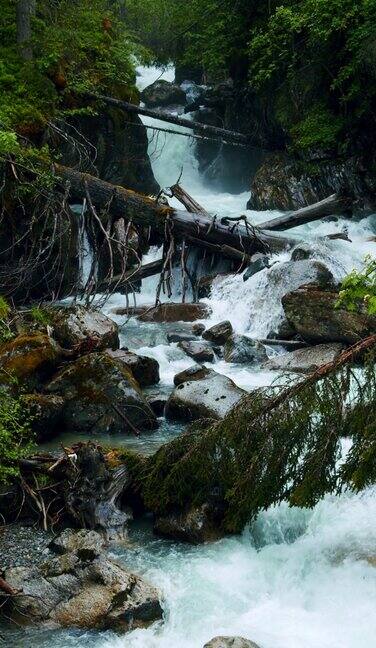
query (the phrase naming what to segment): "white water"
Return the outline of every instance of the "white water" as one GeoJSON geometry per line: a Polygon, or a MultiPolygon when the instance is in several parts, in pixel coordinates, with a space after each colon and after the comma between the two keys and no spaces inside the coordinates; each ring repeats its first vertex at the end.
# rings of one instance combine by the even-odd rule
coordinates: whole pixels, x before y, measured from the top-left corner
{"type": "MultiPolygon", "coordinates": [[[[147,630],[137,631],[116,640],[112,637],[100,644],[104,648],[199,648],[212,637],[219,634],[240,635],[250,638],[264,648],[376,648],[376,569],[366,559],[376,554],[376,490],[370,490],[359,496],[326,497],[312,512],[280,506],[261,514],[251,533],[203,547],[191,548],[151,539],[124,557],[130,565],[135,565],[163,590],[165,619],[163,624],[147,630]]],[[[246,282],[237,276],[228,278],[214,290],[208,302],[213,310],[212,323],[229,318],[237,332],[263,337],[278,320],[281,312],[280,297],[286,289],[283,285],[270,287],[266,269],[246,282]]],[[[205,208],[215,213],[240,215],[244,211],[248,193],[236,196],[212,191],[199,176],[195,159],[185,137],[165,136],[165,145],[152,160],[156,177],[162,186],[174,183],[183,169],[181,183],[205,208]]],[[[295,230],[297,235],[314,242],[318,260],[325,262],[337,279],[361,264],[365,254],[374,252],[375,244],[365,242],[365,238],[373,234],[371,217],[359,223],[348,221],[346,225],[352,243],[337,240],[324,242],[318,237],[343,229],[344,223],[315,223],[295,230]]],[[[143,352],[156,357],[160,363],[163,380],[168,385],[176,371],[191,363],[176,349],[159,343],[154,349],[142,348],[143,352]]],[[[230,375],[239,385],[248,388],[271,381],[270,375],[255,374],[246,369],[219,362],[215,368],[230,375]]],[[[152,304],[155,279],[149,279],[143,286],[142,299],[152,304]]],[[[255,223],[265,220],[269,214],[248,211],[249,219],[255,223]]],[[[154,80],[160,72],[149,69],[147,82],[154,80]]],[[[274,260],[289,260],[289,254],[282,254],[274,260]]],[[[171,69],[164,77],[171,80],[171,69]]]]}
{"type": "MultiPolygon", "coordinates": [[[[62,648],[85,645],[95,648],[200,648],[212,637],[220,634],[241,635],[258,643],[261,648],[376,648],[376,489],[370,489],[361,494],[326,498],[311,511],[278,506],[260,515],[256,523],[241,536],[200,547],[177,545],[153,537],[150,532],[137,529],[132,534],[133,548],[117,552],[117,557],[161,588],[163,594],[164,622],[145,630],[136,630],[123,637],[107,634],[71,632],[48,633],[15,645],[62,648]]],[[[280,299],[284,286],[269,287],[267,270],[244,283],[241,277],[231,277],[215,290],[209,302],[213,309],[212,322],[229,318],[238,332],[263,336],[280,316],[280,299]]],[[[204,206],[211,211],[238,215],[243,212],[248,194],[237,196],[210,191],[199,176],[196,163],[186,139],[167,135],[165,147],[152,157],[154,172],[162,186],[176,182],[183,164],[182,185],[204,206]]],[[[324,260],[338,278],[354,266],[360,265],[365,254],[375,250],[374,244],[364,242],[364,238],[372,234],[371,218],[358,223],[348,222],[349,235],[353,242],[333,241],[324,244],[318,237],[342,229],[343,223],[317,223],[298,229],[303,238],[316,239],[317,258],[324,260]]],[[[174,373],[193,363],[173,345],[166,345],[157,326],[136,324],[137,350],[157,358],[161,365],[162,385],[171,385],[174,373]],[[155,346],[149,347],[151,334],[155,336],[155,346]]],[[[238,384],[247,388],[270,382],[271,376],[219,362],[215,368],[230,375],[238,384]]],[[[153,303],[155,278],[144,282],[139,303],[153,303]]],[[[159,76],[159,70],[148,68],[139,79],[140,86],[149,84],[159,76]]],[[[248,212],[249,218],[256,223],[266,219],[266,213],[248,212]]],[[[113,296],[109,308],[123,304],[124,297],[113,296]]],[[[123,332],[123,342],[127,343],[127,325],[123,332]]],[[[172,79],[172,73],[169,69],[164,78],[172,79]]],[[[280,260],[287,260],[290,255],[280,255],[280,260]]],[[[155,258],[158,252],[154,250],[150,254],[155,258]]]]}

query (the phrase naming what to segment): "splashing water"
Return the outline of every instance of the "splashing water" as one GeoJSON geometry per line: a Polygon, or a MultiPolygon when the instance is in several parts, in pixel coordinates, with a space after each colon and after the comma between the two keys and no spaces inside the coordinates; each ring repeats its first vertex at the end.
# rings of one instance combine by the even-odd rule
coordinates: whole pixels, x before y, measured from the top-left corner
{"type": "MultiPolygon", "coordinates": [[[[137,629],[122,638],[110,633],[62,631],[30,634],[23,646],[43,648],[76,648],[84,644],[90,648],[200,648],[215,635],[241,635],[254,641],[262,648],[376,648],[376,488],[371,488],[360,494],[345,494],[340,497],[326,497],[312,510],[293,509],[281,504],[259,515],[255,523],[240,536],[197,547],[173,543],[153,537],[149,529],[136,527],[130,532],[134,547],[116,550],[116,558],[161,588],[163,595],[164,621],[145,630],[137,629]]],[[[230,318],[237,332],[263,337],[281,317],[280,298],[287,286],[268,282],[269,270],[264,270],[244,283],[241,276],[230,276],[214,289],[208,302],[213,310],[211,323],[230,318]]],[[[199,175],[189,140],[166,134],[157,144],[150,131],[150,151],[155,176],[162,186],[174,184],[183,168],[181,185],[209,211],[229,215],[243,214],[249,193],[235,196],[210,190],[199,175]]],[[[364,240],[373,233],[375,218],[370,217],[359,222],[348,220],[335,223],[313,223],[290,231],[314,247],[316,259],[324,262],[338,279],[354,267],[360,266],[365,253],[374,251],[374,244],[364,240]],[[345,224],[352,243],[339,240],[324,241],[319,237],[342,230],[345,224]]],[[[162,386],[172,385],[173,374],[193,363],[174,345],[168,345],[160,327],[132,322],[140,341],[135,347],[137,351],[154,357],[160,362],[162,386]],[[154,345],[148,343],[155,334],[154,345]]],[[[270,382],[270,376],[251,372],[246,368],[219,362],[214,369],[231,376],[240,386],[249,388],[270,382]]],[[[144,88],[159,77],[173,80],[173,71],[170,67],[163,75],[158,68],[139,68],[138,87],[144,88]]],[[[156,278],[144,280],[138,303],[154,303],[156,278]]],[[[273,213],[248,211],[248,218],[256,224],[269,218],[273,213]]],[[[123,296],[113,295],[107,308],[125,304],[123,296]]],[[[287,261],[291,255],[285,253],[274,256],[271,261],[287,261]]],[[[154,248],[144,263],[155,259],[162,253],[154,248]]],[[[123,331],[123,343],[127,342],[128,324],[123,331]]]]}

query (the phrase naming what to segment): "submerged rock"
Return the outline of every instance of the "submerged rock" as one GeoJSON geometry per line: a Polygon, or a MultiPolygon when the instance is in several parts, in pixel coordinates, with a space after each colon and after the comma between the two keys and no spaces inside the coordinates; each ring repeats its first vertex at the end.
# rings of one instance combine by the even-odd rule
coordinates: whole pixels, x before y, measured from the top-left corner
{"type": "Polygon", "coordinates": [[[198,337],[202,335],[205,330],[205,325],[201,323],[197,323],[192,325],[192,333],[196,336],[198,337]]]}
{"type": "Polygon", "coordinates": [[[181,321],[190,322],[208,317],[212,310],[204,304],[200,303],[189,303],[188,304],[167,302],[140,314],[139,319],[144,322],[174,322],[181,321]]]}
{"type": "Polygon", "coordinates": [[[228,339],[224,348],[224,358],[226,362],[235,363],[239,363],[246,364],[244,363],[257,364],[267,360],[267,355],[263,345],[243,335],[233,334],[228,339]]]}
{"type": "Polygon", "coordinates": [[[209,504],[204,504],[201,506],[192,508],[185,512],[170,513],[170,514],[156,517],[154,523],[153,529],[156,534],[176,540],[196,544],[218,540],[224,535],[220,528],[221,515],[222,511],[216,511],[214,507],[209,504]]]}
{"type": "Polygon", "coordinates": [[[155,429],[158,424],[156,418],[129,369],[120,361],[110,357],[107,353],[92,353],[80,358],[58,373],[47,387],[48,393],[57,394],[63,397],[65,401],[64,416],[65,425],[68,429],[88,432],[93,431],[97,433],[106,432],[119,432],[132,433],[136,430],[148,430],[155,429]]]}
{"type": "Polygon", "coordinates": [[[26,384],[29,387],[34,387],[44,380],[51,376],[61,360],[63,356],[62,350],[59,346],[52,338],[42,333],[20,334],[14,339],[0,346],[0,366],[3,371],[0,371],[0,382],[8,382],[13,378],[17,379],[22,385],[26,384]]]}
{"type": "Polygon", "coordinates": [[[142,356],[124,349],[119,349],[114,351],[106,350],[109,355],[125,365],[131,372],[140,387],[145,387],[157,384],[160,380],[158,361],[147,356],[142,356]]]}
{"type": "Polygon", "coordinates": [[[191,421],[203,418],[210,418],[218,420],[222,419],[229,411],[246,393],[245,391],[236,386],[232,380],[211,370],[210,374],[199,380],[194,380],[182,383],[176,387],[167,402],[166,409],[166,416],[169,418],[187,421],[191,421]]]}
{"type": "Polygon", "coordinates": [[[179,348],[181,348],[188,356],[192,357],[195,361],[200,362],[213,362],[215,358],[214,351],[212,347],[209,343],[198,341],[187,341],[178,343],[179,348]]]}
{"type": "Polygon", "coordinates": [[[53,320],[54,336],[64,348],[74,348],[78,347],[86,342],[92,343],[90,350],[102,350],[107,348],[116,349],[119,347],[119,342],[118,327],[116,323],[101,312],[86,308],[79,305],[61,309],[52,314],[53,320]]]}
{"type": "Polygon", "coordinates": [[[214,372],[206,367],[199,364],[196,364],[184,370],[175,375],[174,380],[174,385],[177,386],[185,382],[190,381],[201,380],[214,372]]]}
{"type": "Polygon", "coordinates": [[[139,627],[146,627],[163,616],[160,601],[160,592],[139,576],[130,572],[102,554],[104,542],[98,533],[91,531],[83,531],[75,532],[70,530],[63,533],[64,538],[57,538],[50,548],[57,549],[59,555],[31,567],[17,567],[6,570],[5,577],[8,583],[16,590],[22,591],[17,597],[8,597],[0,596],[3,600],[0,611],[0,616],[4,615],[16,623],[57,627],[92,629],[111,629],[119,631],[125,631],[139,627]]]}
{"type": "Polygon", "coordinates": [[[338,300],[338,292],[303,286],[297,290],[290,292],[283,297],[282,302],[286,317],[303,339],[309,342],[340,342],[352,344],[365,337],[376,332],[376,316],[369,315],[364,307],[358,312],[352,312],[335,307],[338,300]]]}
{"type": "Polygon", "coordinates": [[[215,344],[219,345],[223,345],[231,335],[233,332],[233,328],[231,322],[227,320],[220,323],[211,327],[204,332],[202,336],[205,339],[215,344]]]}
{"type": "Polygon", "coordinates": [[[259,646],[253,642],[249,640],[239,636],[229,637],[223,636],[219,636],[212,639],[212,640],[205,644],[203,648],[259,648],[259,646]]]}
{"type": "Polygon", "coordinates": [[[180,332],[172,332],[167,334],[167,340],[169,343],[190,342],[195,340],[196,336],[192,333],[192,334],[180,332]]]}
{"type": "Polygon", "coordinates": [[[184,105],[186,102],[186,94],[179,85],[161,79],[146,87],[141,93],[141,97],[144,103],[150,108],[170,106],[171,105],[184,105]]]}
{"type": "Polygon", "coordinates": [[[321,344],[313,347],[300,349],[284,354],[275,357],[265,363],[264,368],[268,370],[272,370],[287,371],[299,373],[308,373],[314,371],[319,367],[327,363],[332,362],[337,358],[344,348],[343,344],[337,343],[321,344]]]}

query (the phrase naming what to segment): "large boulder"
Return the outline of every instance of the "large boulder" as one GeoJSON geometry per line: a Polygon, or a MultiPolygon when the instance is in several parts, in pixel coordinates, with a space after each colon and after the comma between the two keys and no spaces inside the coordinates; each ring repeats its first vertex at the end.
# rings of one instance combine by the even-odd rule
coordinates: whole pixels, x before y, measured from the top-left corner
{"type": "Polygon", "coordinates": [[[173,105],[184,105],[186,102],[186,93],[181,89],[179,85],[160,79],[155,82],[144,89],[141,94],[142,101],[150,108],[159,107],[163,107],[173,105]]]}
{"type": "Polygon", "coordinates": [[[316,370],[319,367],[330,362],[334,362],[344,348],[343,344],[337,343],[330,343],[326,344],[321,344],[308,348],[299,349],[280,355],[276,356],[265,363],[264,368],[268,370],[273,370],[286,371],[300,373],[309,373],[316,370]]]}
{"type": "Polygon", "coordinates": [[[5,578],[12,588],[21,592],[17,597],[7,597],[1,594],[0,616],[24,624],[54,626],[69,628],[96,629],[112,629],[118,631],[125,631],[139,627],[146,627],[163,616],[160,601],[160,592],[139,576],[130,572],[102,554],[103,544],[101,536],[94,532],[67,532],[63,540],[56,539],[51,548],[57,550],[58,555],[50,557],[45,561],[30,567],[16,567],[6,570],[5,578]]]}
{"type": "Polygon", "coordinates": [[[376,333],[376,316],[370,316],[364,307],[355,313],[336,307],[338,299],[338,292],[331,290],[322,290],[318,288],[304,286],[285,295],[282,300],[285,315],[292,326],[307,342],[339,342],[351,344],[371,334],[376,333]]]}
{"type": "Polygon", "coordinates": [[[119,348],[119,342],[118,327],[116,323],[101,312],[78,305],[67,308],[64,308],[52,313],[52,317],[54,332],[54,336],[63,347],[71,349],[86,345],[88,350],[100,350],[108,348],[115,349],[119,348]]]}
{"type": "Polygon", "coordinates": [[[212,639],[212,640],[205,644],[203,648],[259,648],[259,646],[252,641],[249,640],[242,637],[236,636],[231,637],[227,636],[219,636],[212,639]]]}
{"type": "Polygon", "coordinates": [[[203,332],[202,337],[207,340],[217,345],[224,345],[228,338],[232,335],[233,331],[232,323],[227,320],[215,325],[203,332]]]}
{"type": "Polygon", "coordinates": [[[175,322],[179,321],[190,322],[208,317],[211,312],[210,308],[206,305],[201,303],[178,303],[168,302],[151,309],[147,309],[143,314],[139,315],[139,319],[144,322],[175,322]]]}
{"type": "Polygon", "coordinates": [[[209,343],[196,340],[194,341],[187,341],[179,342],[178,345],[188,356],[192,358],[197,362],[213,362],[215,358],[214,351],[212,347],[209,343]]]}
{"type": "Polygon", "coordinates": [[[267,359],[267,355],[264,346],[258,342],[242,335],[234,334],[228,338],[224,347],[224,358],[226,362],[243,364],[247,363],[252,364],[259,364],[267,359]]]}
{"type": "Polygon", "coordinates": [[[114,351],[107,350],[108,354],[123,364],[129,369],[140,387],[147,387],[158,383],[160,379],[158,362],[153,358],[142,356],[124,349],[119,349],[114,351]]]}
{"type": "Polygon", "coordinates": [[[62,430],[63,422],[63,414],[65,402],[61,396],[49,394],[42,394],[36,393],[34,394],[27,394],[22,397],[23,402],[30,415],[31,425],[32,429],[35,434],[38,441],[43,441],[51,439],[58,434],[62,430]]]}
{"type": "Polygon", "coordinates": [[[211,370],[210,373],[200,380],[194,380],[182,383],[177,386],[172,393],[167,402],[166,409],[166,417],[186,421],[191,421],[203,418],[210,418],[218,420],[222,419],[229,411],[246,393],[245,391],[236,386],[232,380],[211,370]]]}
{"type": "Polygon", "coordinates": [[[62,351],[58,344],[48,335],[41,333],[33,333],[31,334],[22,334],[10,341],[0,346],[0,382],[8,382],[14,378],[22,385],[26,385],[33,388],[53,374],[62,358],[62,351]]]}
{"type": "Polygon", "coordinates": [[[290,261],[274,264],[268,272],[268,283],[270,287],[277,286],[281,288],[282,295],[301,286],[309,284],[316,284],[323,288],[332,287],[336,284],[332,273],[323,263],[312,259],[302,259],[304,260],[290,261]]]}
{"type": "Polygon", "coordinates": [[[129,369],[120,361],[110,357],[107,353],[92,353],[78,359],[56,375],[47,387],[47,393],[57,394],[63,397],[65,401],[64,416],[65,426],[71,429],[87,432],[94,431],[98,433],[105,432],[119,432],[132,433],[136,430],[149,430],[154,429],[158,426],[156,418],[129,369]]]}

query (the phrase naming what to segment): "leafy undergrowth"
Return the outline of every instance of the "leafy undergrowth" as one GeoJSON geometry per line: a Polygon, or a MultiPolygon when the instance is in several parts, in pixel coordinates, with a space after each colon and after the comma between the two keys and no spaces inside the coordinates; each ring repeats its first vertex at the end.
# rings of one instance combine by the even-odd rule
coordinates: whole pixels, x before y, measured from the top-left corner
{"type": "Polygon", "coordinates": [[[365,269],[361,272],[354,270],[342,281],[341,289],[337,303],[337,307],[341,307],[354,313],[364,306],[370,315],[376,315],[376,259],[368,255],[365,260],[365,269]]]}

